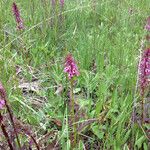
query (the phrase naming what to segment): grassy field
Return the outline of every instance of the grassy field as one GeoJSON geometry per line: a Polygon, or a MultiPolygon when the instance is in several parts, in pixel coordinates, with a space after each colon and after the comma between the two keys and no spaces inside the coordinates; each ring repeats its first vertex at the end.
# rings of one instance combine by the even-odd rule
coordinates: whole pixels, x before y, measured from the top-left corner
{"type": "MultiPolygon", "coordinates": [[[[140,150],[148,150],[150,147],[148,143],[150,140],[146,131],[150,129],[150,125],[146,124],[141,126],[137,123],[132,123],[133,102],[135,99],[138,113],[141,111],[139,106],[140,100],[138,91],[135,92],[136,88],[138,61],[139,59],[141,42],[146,33],[144,29],[147,17],[150,15],[150,4],[149,0],[66,0],[62,8],[58,1],[53,7],[50,0],[16,0],[24,26],[24,30],[17,30],[15,17],[12,11],[12,0],[0,0],[0,80],[4,86],[7,92],[7,98],[15,117],[23,124],[21,128],[25,126],[30,130],[42,149],[61,149],[66,150],[73,149],[72,144],[72,138],[70,134],[72,130],[70,112],[69,97],[70,83],[64,72],[64,63],[66,55],[70,52],[76,61],[80,74],[76,79],[73,91],[75,99],[76,123],[78,132],[77,135],[78,139],[75,147],[79,150],[127,150],[131,149],[140,150]]],[[[20,133],[19,138],[22,145],[29,144],[30,138],[20,133]]],[[[0,110],[2,114],[6,114],[6,110],[0,110]]],[[[0,143],[4,143],[4,138],[0,138],[0,143]]],[[[33,143],[32,148],[36,149],[33,143]]]]}

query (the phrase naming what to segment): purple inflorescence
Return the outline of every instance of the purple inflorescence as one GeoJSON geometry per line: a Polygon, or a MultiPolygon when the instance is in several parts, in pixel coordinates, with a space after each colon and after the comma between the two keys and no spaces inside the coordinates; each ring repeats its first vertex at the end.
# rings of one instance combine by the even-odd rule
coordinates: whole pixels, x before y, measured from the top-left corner
{"type": "Polygon", "coordinates": [[[65,60],[65,65],[64,72],[67,73],[68,73],[68,78],[71,79],[75,76],[79,76],[80,72],[79,74],[78,68],[74,59],[71,54],[68,54],[65,60]]]}
{"type": "Polygon", "coordinates": [[[12,6],[12,10],[16,20],[17,26],[17,27],[19,30],[24,29],[24,27],[22,19],[21,19],[19,10],[15,2],[14,2],[12,6]]]}
{"type": "Polygon", "coordinates": [[[149,84],[150,82],[150,48],[146,49],[143,53],[139,66],[140,67],[139,70],[139,85],[141,90],[141,94],[143,95],[145,90],[149,84]]]}
{"type": "Polygon", "coordinates": [[[64,7],[64,0],[60,0],[60,6],[63,7],[64,7]]]}
{"type": "Polygon", "coordinates": [[[145,29],[148,31],[150,31],[150,15],[147,19],[147,24],[146,22],[145,29]]]}

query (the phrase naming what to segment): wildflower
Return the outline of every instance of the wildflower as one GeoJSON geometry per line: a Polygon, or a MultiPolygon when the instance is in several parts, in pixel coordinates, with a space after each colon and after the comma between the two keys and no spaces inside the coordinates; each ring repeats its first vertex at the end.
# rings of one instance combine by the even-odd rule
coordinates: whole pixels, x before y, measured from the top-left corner
{"type": "Polygon", "coordinates": [[[15,2],[14,2],[12,6],[12,10],[14,14],[16,20],[17,26],[17,27],[19,30],[24,29],[23,22],[20,16],[20,13],[18,8],[15,2]]]}
{"type": "Polygon", "coordinates": [[[68,54],[65,60],[65,65],[64,72],[69,74],[68,75],[69,80],[73,78],[74,76],[78,76],[79,74],[78,68],[74,59],[71,54],[68,54]]]}
{"type": "Polygon", "coordinates": [[[142,96],[144,94],[144,90],[147,88],[150,83],[150,48],[146,49],[143,53],[139,66],[140,67],[139,70],[139,82],[142,96]]]}
{"type": "Polygon", "coordinates": [[[145,29],[148,31],[150,31],[150,15],[147,19],[147,24],[146,22],[145,29]]]}
{"type": "Polygon", "coordinates": [[[64,5],[64,0],[60,0],[60,6],[63,7],[64,5]]]}

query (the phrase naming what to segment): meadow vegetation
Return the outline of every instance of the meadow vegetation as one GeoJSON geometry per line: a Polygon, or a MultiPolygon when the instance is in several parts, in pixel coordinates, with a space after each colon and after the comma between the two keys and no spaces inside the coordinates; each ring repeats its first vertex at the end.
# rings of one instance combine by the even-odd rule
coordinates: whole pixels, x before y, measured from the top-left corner
{"type": "MultiPolygon", "coordinates": [[[[131,149],[138,150],[148,150],[150,147],[150,120],[149,104],[145,105],[147,119],[145,124],[139,118],[142,113],[140,92],[137,87],[138,75],[138,64],[141,51],[149,46],[149,41],[144,40],[147,32],[144,28],[147,19],[149,15],[150,4],[149,0],[71,0],[65,0],[64,4],[57,0],[52,2],[51,0],[16,0],[15,2],[19,10],[23,27],[18,28],[13,9],[13,0],[0,0],[0,81],[4,87],[0,86],[1,99],[3,98],[2,93],[5,89],[7,101],[13,115],[16,130],[22,149],[41,149],[45,150],[58,149],[67,150],[71,149],[84,150],[127,150],[131,149]],[[75,76],[71,82],[64,70],[65,66],[65,59],[68,54],[72,55],[80,74],[75,76]]],[[[19,147],[13,128],[11,124],[10,114],[6,108],[0,109],[0,123],[4,124],[11,142],[14,149],[19,147]]],[[[0,131],[0,149],[9,149],[4,134],[0,131]]],[[[144,98],[148,101],[148,91],[144,98]]]]}

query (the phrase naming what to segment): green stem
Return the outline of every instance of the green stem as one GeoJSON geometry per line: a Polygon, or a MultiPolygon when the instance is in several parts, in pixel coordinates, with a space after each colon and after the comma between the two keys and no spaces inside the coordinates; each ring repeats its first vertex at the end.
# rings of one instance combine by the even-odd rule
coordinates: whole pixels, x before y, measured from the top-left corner
{"type": "Polygon", "coordinates": [[[75,104],[73,90],[73,84],[74,80],[73,79],[69,82],[71,82],[71,117],[73,121],[72,124],[73,124],[73,128],[74,138],[73,149],[76,145],[77,139],[77,127],[75,123],[75,111],[74,113],[75,104]]]}
{"type": "Polygon", "coordinates": [[[5,105],[7,109],[10,119],[11,122],[14,129],[14,131],[17,141],[19,148],[20,150],[21,148],[21,146],[19,138],[17,132],[13,118],[13,115],[11,110],[8,104],[7,105],[7,100],[5,98],[5,105]]]}
{"type": "Polygon", "coordinates": [[[34,137],[32,135],[30,136],[33,141],[34,142],[37,149],[38,150],[40,150],[40,148],[34,137]]]}
{"type": "Polygon", "coordinates": [[[12,145],[7,132],[5,128],[5,125],[2,123],[3,117],[0,112],[0,125],[3,133],[8,143],[10,150],[14,150],[14,149],[12,145]]]}
{"type": "Polygon", "coordinates": [[[144,110],[145,112],[144,107],[144,96],[142,96],[142,106],[141,104],[142,108],[142,125],[144,122],[144,118],[145,120],[144,114],[144,110]]]}

